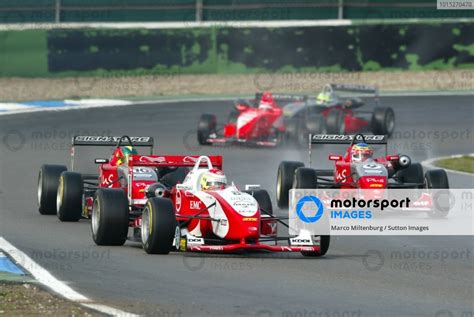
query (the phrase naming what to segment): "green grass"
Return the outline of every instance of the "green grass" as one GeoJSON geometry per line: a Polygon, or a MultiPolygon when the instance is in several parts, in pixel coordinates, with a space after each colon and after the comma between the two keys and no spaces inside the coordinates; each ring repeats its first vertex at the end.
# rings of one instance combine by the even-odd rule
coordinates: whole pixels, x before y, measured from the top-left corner
{"type": "Polygon", "coordinates": [[[452,158],[439,160],[435,162],[435,165],[444,168],[458,171],[470,173],[474,173],[474,156],[461,156],[463,157],[456,158],[452,158]]]}

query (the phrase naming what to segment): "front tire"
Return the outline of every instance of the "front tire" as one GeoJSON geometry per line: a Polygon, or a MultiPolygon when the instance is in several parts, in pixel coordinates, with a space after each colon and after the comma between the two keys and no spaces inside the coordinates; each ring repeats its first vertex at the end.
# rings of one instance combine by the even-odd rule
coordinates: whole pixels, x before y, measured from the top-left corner
{"type": "Polygon", "coordinates": [[[75,172],[64,171],[60,176],[56,202],[57,208],[57,215],[60,221],[67,222],[76,222],[82,217],[83,183],[82,174],[75,172]]]}
{"type": "Polygon", "coordinates": [[[171,250],[175,239],[177,223],[176,217],[171,200],[164,198],[150,198],[145,207],[142,216],[142,229],[141,227],[142,243],[143,249],[149,254],[168,254],[171,250]]]}
{"type": "Polygon", "coordinates": [[[128,235],[129,219],[128,200],[124,191],[121,189],[101,188],[95,194],[92,213],[92,220],[91,224],[93,240],[98,245],[120,246],[124,244],[128,235]]]}
{"type": "Polygon", "coordinates": [[[449,213],[450,209],[450,202],[449,183],[447,174],[445,170],[442,169],[428,170],[425,175],[425,184],[428,189],[435,189],[434,194],[434,208],[428,212],[428,215],[433,218],[442,218],[446,217],[449,213]]]}
{"type": "Polygon", "coordinates": [[[42,165],[39,171],[38,178],[37,189],[38,209],[40,214],[45,215],[53,215],[57,213],[57,209],[56,202],[57,192],[59,184],[59,179],[62,172],[67,171],[66,166],[60,165],[42,165]]]}
{"type": "Polygon", "coordinates": [[[323,235],[325,236],[320,236],[320,252],[315,252],[303,251],[300,253],[304,256],[309,257],[320,257],[324,256],[327,252],[329,248],[330,244],[330,236],[328,235],[323,235]]]}
{"type": "MultiPolygon", "coordinates": [[[[414,183],[423,184],[424,182],[423,166],[419,163],[412,163],[406,168],[399,170],[396,174],[399,181],[403,183],[414,183]]],[[[424,186],[420,185],[419,187],[420,189],[424,186]]]]}
{"type": "Polygon", "coordinates": [[[284,161],[279,164],[277,175],[277,186],[276,190],[277,200],[277,204],[279,208],[288,208],[288,200],[289,190],[292,188],[294,175],[296,169],[304,166],[303,162],[291,161],[284,161]]]}

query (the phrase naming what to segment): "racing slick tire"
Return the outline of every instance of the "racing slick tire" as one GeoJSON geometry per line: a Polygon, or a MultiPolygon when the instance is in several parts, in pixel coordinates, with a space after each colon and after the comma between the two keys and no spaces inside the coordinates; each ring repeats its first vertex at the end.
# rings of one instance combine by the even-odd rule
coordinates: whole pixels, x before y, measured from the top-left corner
{"type": "Polygon", "coordinates": [[[255,190],[251,191],[243,191],[253,196],[256,200],[260,208],[264,210],[263,214],[268,214],[273,216],[273,209],[271,199],[269,193],[265,190],[255,190]]]}
{"type": "Polygon", "coordinates": [[[304,251],[301,252],[302,255],[308,257],[320,257],[324,256],[327,252],[329,248],[330,244],[330,236],[328,235],[322,235],[324,236],[320,236],[320,252],[316,252],[304,251]]]}
{"type": "Polygon", "coordinates": [[[82,215],[83,191],[83,183],[82,174],[75,172],[64,171],[60,176],[56,203],[57,215],[60,221],[67,222],[78,222],[82,215]]]}
{"type": "Polygon", "coordinates": [[[294,174],[293,188],[298,189],[314,189],[318,188],[317,175],[317,171],[311,168],[300,167],[298,168],[297,168],[294,174]]]}
{"type": "Polygon", "coordinates": [[[291,161],[284,161],[279,164],[277,175],[277,189],[276,187],[277,204],[279,208],[288,208],[288,200],[289,190],[292,188],[295,171],[296,169],[304,166],[303,162],[291,161]]]}
{"type": "Polygon", "coordinates": [[[216,116],[211,114],[202,114],[199,121],[198,125],[197,136],[198,141],[200,145],[209,145],[212,144],[206,140],[210,137],[208,136],[213,133],[216,129],[217,121],[216,116]]]}
{"type": "Polygon", "coordinates": [[[430,210],[428,213],[429,216],[433,218],[443,218],[447,216],[449,212],[450,207],[450,203],[449,184],[448,177],[446,171],[442,169],[428,170],[425,175],[425,182],[426,188],[431,189],[438,189],[434,194],[434,210],[430,210]],[[446,192],[441,190],[440,189],[446,189],[446,192]]]}
{"type": "Polygon", "coordinates": [[[236,124],[240,113],[235,107],[232,107],[229,113],[228,119],[228,123],[231,123],[236,124]]]}
{"type": "Polygon", "coordinates": [[[95,193],[93,205],[91,227],[93,240],[98,245],[120,246],[124,244],[128,235],[129,219],[129,209],[127,196],[122,189],[101,188],[95,193]]]}
{"type": "Polygon", "coordinates": [[[38,208],[40,214],[45,215],[53,215],[57,213],[56,198],[59,184],[59,180],[61,173],[67,170],[66,166],[60,165],[42,165],[39,171],[38,178],[37,190],[38,208]]]}
{"type": "Polygon", "coordinates": [[[166,174],[161,178],[161,181],[165,184],[170,187],[173,187],[179,183],[182,183],[189,172],[189,169],[185,167],[178,167],[177,169],[166,174]]]}
{"type": "Polygon", "coordinates": [[[314,114],[307,117],[306,116],[305,125],[306,129],[308,133],[315,134],[325,134],[326,130],[326,123],[325,118],[321,115],[314,115],[314,114]]]}
{"type": "Polygon", "coordinates": [[[389,107],[376,107],[373,112],[371,124],[373,134],[378,135],[386,135],[389,137],[391,136],[394,130],[395,126],[395,115],[393,109],[389,107]]]}
{"type": "MultiPolygon", "coordinates": [[[[317,177],[317,173],[315,169],[309,168],[299,167],[295,172],[293,188],[298,189],[306,189],[317,188],[318,186],[317,177]]],[[[320,252],[302,251],[301,254],[308,257],[317,257],[324,256],[327,252],[329,248],[330,240],[330,235],[325,235],[320,237],[320,252]]]]}
{"type": "Polygon", "coordinates": [[[326,118],[326,123],[327,133],[330,134],[334,134],[341,135],[345,134],[345,116],[344,112],[340,109],[336,108],[330,110],[326,118]]]}
{"type": "Polygon", "coordinates": [[[177,222],[176,217],[172,203],[170,199],[162,198],[150,198],[147,202],[143,211],[141,232],[143,249],[149,254],[167,254],[171,251],[175,237],[177,222]]]}
{"type": "MultiPolygon", "coordinates": [[[[396,173],[397,177],[401,182],[406,183],[424,183],[425,179],[423,172],[423,168],[421,164],[419,163],[412,163],[406,168],[400,170],[396,173]]],[[[424,186],[420,185],[420,189],[424,186]]]]}

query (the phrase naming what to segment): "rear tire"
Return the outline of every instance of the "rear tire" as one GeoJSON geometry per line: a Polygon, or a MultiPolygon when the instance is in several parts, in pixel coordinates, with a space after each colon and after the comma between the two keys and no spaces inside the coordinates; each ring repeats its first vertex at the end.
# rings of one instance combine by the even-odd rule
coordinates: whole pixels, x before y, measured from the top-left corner
{"type": "Polygon", "coordinates": [[[311,168],[299,167],[301,168],[296,169],[294,176],[293,187],[293,188],[298,189],[314,189],[318,188],[317,174],[315,170],[311,168]]]}
{"type": "Polygon", "coordinates": [[[64,171],[60,176],[57,194],[57,215],[60,221],[67,222],[76,222],[81,218],[82,214],[83,190],[83,183],[82,174],[75,172],[64,171]]]}
{"type": "Polygon", "coordinates": [[[260,208],[266,211],[266,213],[261,213],[265,215],[269,214],[273,216],[273,209],[271,200],[270,196],[266,190],[255,190],[253,191],[244,191],[247,193],[253,196],[256,200],[257,201],[260,208]]]}
{"type": "Polygon", "coordinates": [[[389,107],[376,107],[373,112],[371,126],[372,124],[372,130],[373,134],[378,135],[384,135],[391,136],[394,130],[395,126],[395,115],[393,109],[389,107]]]}
{"type": "Polygon", "coordinates": [[[345,116],[344,112],[340,109],[336,108],[330,110],[326,118],[326,124],[327,132],[328,134],[332,134],[343,135],[345,132],[345,116]]]}
{"type": "Polygon", "coordinates": [[[56,200],[59,183],[59,179],[62,172],[67,171],[66,166],[60,165],[42,165],[39,171],[38,178],[37,189],[37,193],[38,205],[39,213],[43,215],[53,215],[57,213],[56,200]]]}
{"type": "Polygon", "coordinates": [[[93,240],[98,245],[120,246],[124,244],[128,235],[129,221],[129,217],[128,200],[125,193],[122,189],[102,188],[95,193],[92,214],[92,220],[91,224],[93,240]]]}
{"type": "Polygon", "coordinates": [[[211,143],[207,141],[211,133],[215,132],[216,128],[217,122],[216,116],[211,114],[202,114],[199,121],[198,125],[197,136],[198,141],[200,145],[210,145],[211,143]]]}
{"type": "Polygon", "coordinates": [[[288,208],[288,200],[289,190],[292,188],[295,171],[296,169],[304,166],[303,162],[291,161],[284,161],[279,164],[277,175],[277,189],[276,187],[277,204],[279,208],[288,208]]]}
{"type": "Polygon", "coordinates": [[[171,200],[164,198],[150,198],[145,207],[142,216],[142,229],[141,227],[142,243],[143,249],[149,254],[168,254],[172,249],[175,238],[177,223],[176,217],[171,200]]]}
{"type": "Polygon", "coordinates": [[[325,118],[321,115],[314,115],[314,114],[308,116],[305,121],[305,126],[308,133],[315,134],[325,134],[326,130],[326,123],[325,118]]]}
{"type": "Polygon", "coordinates": [[[185,167],[179,167],[174,171],[170,172],[164,175],[161,179],[162,182],[166,185],[170,187],[174,187],[177,183],[182,183],[189,172],[189,169],[185,167]]]}

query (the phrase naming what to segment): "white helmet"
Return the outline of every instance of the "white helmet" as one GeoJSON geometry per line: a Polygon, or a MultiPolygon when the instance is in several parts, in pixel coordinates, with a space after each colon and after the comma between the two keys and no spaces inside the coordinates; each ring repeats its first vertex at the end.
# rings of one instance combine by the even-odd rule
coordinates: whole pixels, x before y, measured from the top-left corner
{"type": "Polygon", "coordinates": [[[221,170],[217,169],[210,169],[202,174],[200,183],[202,191],[203,190],[214,190],[225,189],[227,185],[227,180],[225,175],[221,170]]]}

